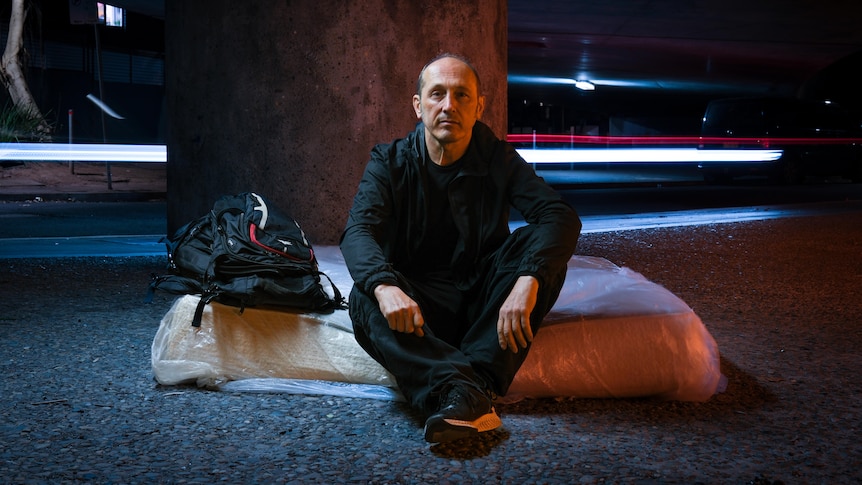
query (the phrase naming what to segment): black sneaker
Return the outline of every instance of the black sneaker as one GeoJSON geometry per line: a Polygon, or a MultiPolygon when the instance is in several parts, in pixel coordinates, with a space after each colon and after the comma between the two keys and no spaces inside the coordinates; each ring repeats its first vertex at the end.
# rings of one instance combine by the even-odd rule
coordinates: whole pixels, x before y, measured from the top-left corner
{"type": "Polygon", "coordinates": [[[484,393],[465,384],[455,384],[450,387],[442,397],[438,411],[430,416],[425,422],[425,440],[431,443],[440,443],[478,436],[479,433],[493,430],[501,426],[502,422],[493,407],[491,399],[484,393]]]}

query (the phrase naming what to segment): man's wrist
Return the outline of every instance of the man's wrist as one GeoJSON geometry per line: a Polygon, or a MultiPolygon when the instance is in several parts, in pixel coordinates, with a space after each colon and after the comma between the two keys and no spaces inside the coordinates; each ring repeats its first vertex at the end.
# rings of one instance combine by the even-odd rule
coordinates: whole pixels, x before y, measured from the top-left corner
{"type": "Polygon", "coordinates": [[[372,292],[373,293],[375,297],[379,297],[381,293],[395,286],[387,283],[380,283],[375,286],[372,292]]]}

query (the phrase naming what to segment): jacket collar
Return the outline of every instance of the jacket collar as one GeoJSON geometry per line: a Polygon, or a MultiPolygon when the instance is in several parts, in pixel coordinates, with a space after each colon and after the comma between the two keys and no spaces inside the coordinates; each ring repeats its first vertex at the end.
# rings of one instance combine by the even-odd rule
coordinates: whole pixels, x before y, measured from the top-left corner
{"type": "MultiPolygon", "coordinates": [[[[497,140],[491,129],[481,121],[477,121],[474,125],[470,144],[465,155],[466,159],[460,173],[464,175],[486,175],[488,172],[488,163],[493,152],[495,143],[497,140]]],[[[429,162],[424,133],[425,129],[423,122],[418,122],[414,131],[412,147],[417,160],[423,163],[429,162]]]]}

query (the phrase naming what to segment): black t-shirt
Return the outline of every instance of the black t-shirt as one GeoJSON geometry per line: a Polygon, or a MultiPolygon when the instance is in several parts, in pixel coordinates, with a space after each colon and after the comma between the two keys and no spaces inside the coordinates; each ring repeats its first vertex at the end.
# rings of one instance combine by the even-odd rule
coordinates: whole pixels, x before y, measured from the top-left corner
{"type": "Polygon", "coordinates": [[[420,243],[419,250],[412,264],[413,273],[426,275],[432,273],[439,277],[451,274],[451,262],[453,253],[459,237],[459,233],[453,218],[448,192],[448,185],[457,175],[462,164],[461,160],[447,166],[439,166],[426,158],[426,172],[428,176],[425,197],[427,220],[424,237],[420,243]]]}

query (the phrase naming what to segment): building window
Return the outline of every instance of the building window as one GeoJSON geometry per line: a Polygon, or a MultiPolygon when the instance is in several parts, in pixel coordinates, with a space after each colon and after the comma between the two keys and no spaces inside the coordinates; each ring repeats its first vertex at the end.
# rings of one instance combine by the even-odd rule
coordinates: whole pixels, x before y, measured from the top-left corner
{"type": "Polygon", "coordinates": [[[99,23],[111,27],[119,27],[121,28],[125,26],[125,9],[100,2],[97,2],[98,18],[99,23]]]}

